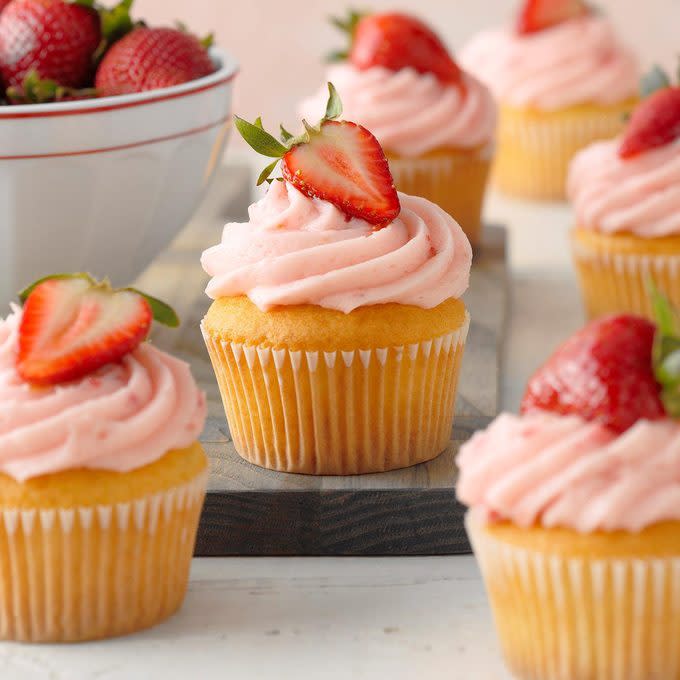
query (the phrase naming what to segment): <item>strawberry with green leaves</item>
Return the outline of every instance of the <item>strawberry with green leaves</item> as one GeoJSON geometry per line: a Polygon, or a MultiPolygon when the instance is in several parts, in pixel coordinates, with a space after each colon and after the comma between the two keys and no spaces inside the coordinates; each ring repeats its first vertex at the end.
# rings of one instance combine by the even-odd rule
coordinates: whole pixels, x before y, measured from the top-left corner
{"type": "Polygon", "coordinates": [[[19,331],[19,346],[17,358],[17,371],[24,380],[36,386],[53,385],[81,378],[106,364],[118,361],[138,347],[148,337],[153,319],[174,328],[180,323],[174,311],[166,304],[133,288],[113,289],[107,281],[98,282],[86,273],[53,275],[36,282],[20,294],[23,310],[19,331]]]}
{"type": "Polygon", "coordinates": [[[7,98],[12,103],[40,103],[89,97],[95,95],[90,87],[98,58],[110,44],[132,29],[133,24],[129,14],[132,0],[123,0],[111,9],[100,8],[94,4],[94,0],[13,0],[0,15],[0,80],[7,91],[7,98]]]}
{"type": "Polygon", "coordinates": [[[378,141],[367,129],[353,122],[338,120],[342,112],[342,105],[334,87],[329,82],[329,98],[325,115],[316,127],[303,120],[304,132],[296,138],[281,127],[281,140],[266,132],[259,118],[252,124],[235,115],[235,125],[247,143],[260,154],[276,159],[260,174],[258,185],[267,180],[280,162],[284,179],[305,195],[332,203],[349,218],[360,218],[379,228],[386,226],[396,218],[400,211],[400,204],[386,157],[378,141]]]}
{"type": "Polygon", "coordinates": [[[656,420],[680,417],[680,317],[665,297],[650,283],[650,292],[657,321],[656,325],[641,317],[625,314],[606,317],[592,322],[565,342],[530,379],[522,403],[521,412],[545,411],[565,415],[577,415],[588,421],[597,422],[617,433],[624,432],[640,420],[656,420]]]}
{"type": "Polygon", "coordinates": [[[462,87],[463,83],[461,70],[438,35],[424,23],[411,15],[400,13],[386,13],[364,14],[352,12],[347,20],[334,19],[333,24],[349,35],[350,45],[348,50],[330,55],[333,60],[347,59],[356,69],[363,70],[378,66],[395,72],[410,67],[420,73],[431,73],[444,84],[450,84],[462,87]]]}

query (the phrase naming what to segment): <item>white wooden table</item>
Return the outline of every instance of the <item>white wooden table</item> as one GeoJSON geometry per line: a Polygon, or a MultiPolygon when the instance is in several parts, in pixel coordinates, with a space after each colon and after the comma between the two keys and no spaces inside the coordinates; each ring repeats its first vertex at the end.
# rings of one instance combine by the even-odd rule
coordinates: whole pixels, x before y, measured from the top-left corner
{"type": "MultiPolygon", "coordinates": [[[[189,594],[181,612],[170,621],[150,631],[122,639],[74,646],[25,646],[0,643],[0,679],[7,680],[181,680],[246,679],[345,680],[358,678],[400,680],[509,680],[501,662],[480,577],[473,557],[439,557],[431,558],[213,558],[194,560],[189,594]]],[[[566,233],[571,213],[563,206],[530,206],[493,197],[488,207],[489,218],[509,225],[514,276],[511,319],[506,347],[503,399],[505,408],[516,409],[526,378],[553,346],[581,324],[580,307],[569,266],[566,233]]]]}

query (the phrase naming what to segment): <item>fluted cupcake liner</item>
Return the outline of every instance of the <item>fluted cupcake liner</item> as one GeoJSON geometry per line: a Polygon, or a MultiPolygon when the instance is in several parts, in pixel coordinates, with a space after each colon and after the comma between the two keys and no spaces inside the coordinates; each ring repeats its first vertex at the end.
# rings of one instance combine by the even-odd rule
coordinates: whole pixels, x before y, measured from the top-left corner
{"type": "Polygon", "coordinates": [[[203,329],[204,338],[215,370],[235,447],[241,456],[254,464],[274,470],[312,474],[357,474],[402,468],[434,458],[446,448],[450,440],[457,383],[469,322],[467,315],[464,325],[456,332],[404,346],[346,351],[298,351],[227,342],[203,329]]]}
{"type": "Polygon", "coordinates": [[[488,145],[478,149],[442,150],[414,158],[407,158],[388,154],[390,167],[397,189],[407,194],[426,198],[438,205],[451,215],[460,225],[474,247],[481,240],[483,202],[490,172],[493,146],[488,145]]]}
{"type": "Polygon", "coordinates": [[[502,542],[487,532],[468,514],[466,521],[467,529],[485,581],[505,658],[512,672],[522,680],[679,680],[680,669],[680,558],[567,557],[556,553],[545,553],[502,542]]]}
{"type": "Polygon", "coordinates": [[[632,101],[608,108],[585,107],[545,113],[501,106],[499,119],[498,146],[493,173],[493,181],[504,193],[530,199],[547,200],[561,200],[565,198],[566,182],[570,161],[577,152],[595,141],[613,138],[622,132],[625,125],[625,116],[633,107],[632,101]]]}
{"type": "Polygon", "coordinates": [[[651,278],[675,305],[680,305],[680,254],[624,254],[591,249],[574,240],[572,250],[587,315],[592,318],[614,313],[634,313],[654,319],[653,312],[646,282],[651,278]]]}
{"type": "Polygon", "coordinates": [[[207,481],[207,473],[202,473],[186,484],[128,502],[90,507],[35,509],[0,508],[0,639],[30,642],[73,642],[121,635],[151,626],[169,616],[180,606],[185,594],[197,527],[207,481]]]}

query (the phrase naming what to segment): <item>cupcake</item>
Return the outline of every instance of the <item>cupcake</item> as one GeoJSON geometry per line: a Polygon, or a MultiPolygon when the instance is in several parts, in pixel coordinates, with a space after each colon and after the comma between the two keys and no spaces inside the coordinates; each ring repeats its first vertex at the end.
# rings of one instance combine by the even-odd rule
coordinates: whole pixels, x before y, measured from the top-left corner
{"type": "Polygon", "coordinates": [[[170,616],[182,604],[206,482],[207,460],[197,439],[204,425],[206,400],[193,381],[188,366],[144,342],[154,317],[174,325],[177,319],[168,307],[131,289],[117,291],[84,275],[60,276],[42,281],[25,294],[23,308],[16,306],[0,324],[0,639],[30,642],[73,642],[121,635],[149,627],[170,616]]]}
{"type": "MultiPolygon", "coordinates": [[[[332,87],[326,116],[317,127],[307,126],[305,134],[292,140],[284,130],[282,143],[264,131],[259,120],[253,125],[237,117],[235,125],[254,149],[281,160],[282,179],[273,181],[265,196],[249,208],[249,221],[226,225],[221,243],[203,253],[202,265],[211,278],[206,293],[214,300],[201,326],[217,378],[236,450],[249,462],[278,471],[314,474],[357,474],[405,467],[434,458],[446,448],[450,439],[456,387],[470,317],[460,297],[468,285],[472,249],[460,227],[445,211],[425,199],[397,193],[383,151],[372,133],[355,123],[336,120],[342,109],[332,87]]],[[[264,180],[278,160],[261,175],[264,180]]]]}
{"type": "MultiPolygon", "coordinates": [[[[351,34],[351,46],[346,54],[336,55],[341,61],[328,67],[327,79],[335,84],[344,103],[346,116],[370,129],[384,148],[397,189],[408,194],[424,197],[442,207],[460,224],[473,245],[479,244],[483,201],[492,157],[496,118],[496,107],[489,90],[471,75],[460,70],[437,35],[416,18],[407,15],[391,14],[353,15],[348,22],[337,22],[351,34]]],[[[325,86],[316,95],[302,102],[300,109],[302,116],[315,121],[324,113],[325,86]]]]}
{"type": "Polygon", "coordinates": [[[652,307],[645,293],[646,280],[651,276],[664,288],[674,304],[680,305],[680,87],[671,87],[666,77],[661,77],[662,88],[643,101],[635,111],[622,138],[592,145],[576,156],[570,168],[568,190],[575,212],[577,225],[572,234],[572,250],[587,313],[591,317],[617,312],[631,312],[651,317],[652,307]]]}
{"type": "Polygon", "coordinates": [[[638,76],[637,62],[632,53],[618,41],[610,20],[592,10],[579,0],[526,0],[515,25],[479,33],[460,53],[461,63],[490,87],[499,101],[498,147],[493,181],[506,193],[530,199],[564,199],[568,163],[577,151],[594,141],[615,137],[622,130],[625,117],[635,105],[638,76]]]}
{"type": "Polygon", "coordinates": [[[519,416],[504,414],[462,447],[457,462],[460,469],[457,497],[470,508],[466,517],[467,530],[484,577],[504,655],[513,674],[521,680],[608,679],[644,680],[680,678],[680,597],[680,436],[678,387],[680,375],[673,353],[680,342],[680,319],[660,297],[655,304],[663,321],[658,328],[642,317],[622,314],[595,321],[564,344],[530,381],[519,416]]]}

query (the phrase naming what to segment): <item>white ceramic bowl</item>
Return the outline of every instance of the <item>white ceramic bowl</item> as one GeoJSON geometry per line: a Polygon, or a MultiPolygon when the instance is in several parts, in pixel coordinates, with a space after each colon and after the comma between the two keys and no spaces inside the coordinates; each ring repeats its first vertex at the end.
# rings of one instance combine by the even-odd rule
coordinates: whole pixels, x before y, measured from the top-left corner
{"type": "Polygon", "coordinates": [[[217,70],[209,76],[179,86],[131,95],[55,104],[0,107],[0,317],[5,315],[7,303],[21,287],[44,275],[64,271],[87,271],[121,285],[131,282],[186,224],[221,158],[230,127],[233,83],[238,65],[224,53],[214,49],[213,56],[217,70]]]}

